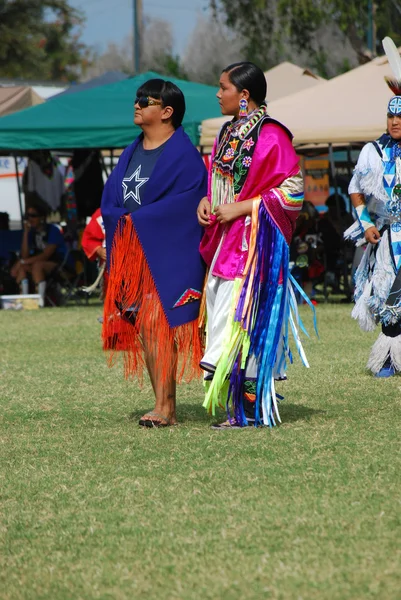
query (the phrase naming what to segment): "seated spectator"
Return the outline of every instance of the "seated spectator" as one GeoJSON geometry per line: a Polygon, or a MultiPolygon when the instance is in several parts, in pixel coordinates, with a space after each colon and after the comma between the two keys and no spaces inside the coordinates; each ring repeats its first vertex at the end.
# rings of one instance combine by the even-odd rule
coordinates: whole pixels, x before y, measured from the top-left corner
{"type": "Polygon", "coordinates": [[[47,211],[42,202],[32,202],[27,209],[25,217],[22,243],[20,253],[20,259],[12,266],[11,275],[20,286],[20,293],[29,294],[29,277],[33,280],[40,298],[39,304],[43,307],[45,303],[46,280],[52,271],[65,260],[67,249],[62,233],[59,227],[53,224],[46,224],[47,211]]]}

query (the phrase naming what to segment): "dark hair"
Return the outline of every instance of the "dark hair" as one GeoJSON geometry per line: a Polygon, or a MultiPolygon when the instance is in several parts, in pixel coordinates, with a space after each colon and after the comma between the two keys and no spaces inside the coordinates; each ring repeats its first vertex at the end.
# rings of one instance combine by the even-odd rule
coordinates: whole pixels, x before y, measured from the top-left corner
{"type": "Polygon", "coordinates": [[[186,108],[184,96],[182,92],[176,85],[171,82],[160,79],[151,79],[140,86],[137,91],[137,96],[150,96],[156,99],[161,99],[164,107],[170,106],[174,111],[171,118],[174,129],[177,129],[182,123],[186,108]]]}
{"type": "Polygon", "coordinates": [[[255,103],[259,105],[266,99],[267,91],[267,84],[265,76],[262,70],[254,64],[250,62],[237,62],[239,63],[234,63],[225,68],[222,72],[227,73],[230,81],[237,89],[240,92],[245,89],[249,91],[250,97],[255,103]]]}
{"type": "Polygon", "coordinates": [[[41,217],[47,217],[49,213],[49,207],[45,201],[34,191],[30,192],[27,192],[25,195],[26,211],[32,209],[41,217]]]}
{"type": "Polygon", "coordinates": [[[304,200],[300,214],[305,215],[306,215],[311,219],[318,219],[319,215],[319,214],[315,206],[312,202],[304,200]]]}

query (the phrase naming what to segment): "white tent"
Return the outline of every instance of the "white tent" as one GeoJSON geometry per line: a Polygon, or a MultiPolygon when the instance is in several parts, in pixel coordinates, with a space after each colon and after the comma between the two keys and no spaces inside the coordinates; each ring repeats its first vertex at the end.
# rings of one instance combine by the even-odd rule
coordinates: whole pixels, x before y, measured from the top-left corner
{"type": "MultiPolygon", "coordinates": [[[[270,103],[275,100],[315,86],[325,81],[324,79],[314,74],[310,71],[288,62],[284,62],[265,72],[267,81],[267,97],[270,103]]],[[[209,119],[202,122],[202,126],[201,145],[206,146],[210,149],[217,134],[221,126],[226,122],[228,117],[217,117],[219,118],[209,119]]]]}
{"type": "MultiPolygon", "coordinates": [[[[392,75],[386,56],[377,58],[366,64],[312,88],[304,90],[269,103],[269,114],[283,123],[293,132],[295,145],[310,144],[344,144],[369,141],[378,137],[385,131],[387,104],[392,94],[383,78],[392,75]]],[[[213,135],[211,129],[207,125],[201,139],[201,144],[210,147],[213,135]]]]}

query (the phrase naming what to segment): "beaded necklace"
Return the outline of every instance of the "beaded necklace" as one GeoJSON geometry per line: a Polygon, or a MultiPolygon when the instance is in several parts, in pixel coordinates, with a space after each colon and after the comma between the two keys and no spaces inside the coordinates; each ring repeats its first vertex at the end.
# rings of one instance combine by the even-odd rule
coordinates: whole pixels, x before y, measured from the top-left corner
{"type": "Polygon", "coordinates": [[[212,166],[212,210],[221,204],[235,202],[246,180],[261,127],[264,121],[268,119],[266,103],[262,103],[258,108],[244,118],[227,123],[221,131],[212,166]]]}

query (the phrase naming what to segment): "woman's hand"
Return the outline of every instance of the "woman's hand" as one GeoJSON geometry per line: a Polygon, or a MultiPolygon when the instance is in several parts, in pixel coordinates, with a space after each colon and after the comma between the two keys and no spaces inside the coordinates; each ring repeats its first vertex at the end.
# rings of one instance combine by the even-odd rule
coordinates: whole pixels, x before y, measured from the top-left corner
{"type": "Polygon", "coordinates": [[[106,248],[102,247],[98,247],[96,250],[97,255],[102,261],[106,261],[107,257],[106,248]]]}
{"type": "Polygon", "coordinates": [[[373,226],[368,228],[365,232],[365,237],[366,241],[373,244],[377,244],[380,240],[381,237],[379,232],[377,228],[373,226]]]}
{"type": "Polygon", "coordinates": [[[215,212],[215,215],[218,222],[224,225],[229,223],[238,218],[244,214],[242,208],[241,203],[231,203],[227,204],[223,204],[218,206],[215,212]]]}
{"type": "Polygon", "coordinates": [[[18,264],[19,264],[25,268],[26,269],[30,268],[31,267],[33,262],[32,259],[34,257],[32,257],[24,259],[22,258],[21,258],[18,264]]]}
{"type": "Polygon", "coordinates": [[[206,227],[210,224],[210,220],[211,206],[209,201],[207,197],[203,197],[200,202],[197,209],[197,214],[198,222],[202,227],[206,227]]]}

